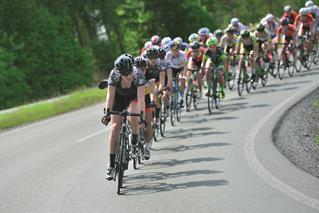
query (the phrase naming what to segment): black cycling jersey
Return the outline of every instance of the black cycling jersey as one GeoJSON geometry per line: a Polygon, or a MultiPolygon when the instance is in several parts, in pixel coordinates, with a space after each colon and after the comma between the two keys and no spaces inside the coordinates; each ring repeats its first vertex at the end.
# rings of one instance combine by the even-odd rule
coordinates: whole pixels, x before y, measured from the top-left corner
{"type": "Polygon", "coordinates": [[[214,54],[210,49],[206,49],[205,54],[204,52],[204,57],[207,58],[209,58],[215,65],[219,65],[224,59],[225,55],[223,49],[221,47],[217,47],[217,50],[214,54]]]}
{"type": "Polygon", "coordinates": [[[116,93],[119,93],[117,94],[125,96],[128,95],[136,95],[137,93],[137,87],[145,85],[145,81],[143,73],[140,70],[135,67],[134,66],[132,74],[133,76],[133,80],[130,88],[122,88],[121,85],[121,76],[118,70],[114,69],[111,72],[108,80],[108,84],[111,86],[114,86],[116,89],[116,93]]]}

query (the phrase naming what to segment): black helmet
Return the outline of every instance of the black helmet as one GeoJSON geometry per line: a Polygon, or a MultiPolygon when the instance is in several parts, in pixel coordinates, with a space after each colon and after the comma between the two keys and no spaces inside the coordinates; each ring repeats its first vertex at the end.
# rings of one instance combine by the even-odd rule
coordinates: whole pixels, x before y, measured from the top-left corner
{"type": "Polygon", "coordinates": [[[225,33],[235,34],[234,33],[235,31],[233,27],[228,27],[227,29],[226,27],[225,33]]]}
{"type": "Polygon", "coordinates": [[[263,32],[265,29],[264,25],[263,25],[259,23],[260,24],[257,24],[256,28],[258,32],[263,32]]]}
{"type": "Polygon", "coordinates": [[[289,20],[287,18],[283,18],[281,21],[281,25],[285,26],[289,24],[289,20]]]}
{"type": "Polygon", "coordinates": [[[164,48],[159,48],[158,53],[158,55],[160,59],[164,59],[166,55],[166,52],[164,48]]]}
{"type": "Polygon", "coordinates": [[[200,43],[195,41],[196,42],[191,43],[191,49],[196,50],[194,49],[199,49],[200,47],[200,43]]]}
{"type": "Polygon", "coordinates": [[[118,70],[119,70],[120,74],[128,74],[133,72],[133,67],[134,59],[131,55],[127,54],[123,54],[117,58],[114,63],[115,68],[118,70]]]}
{"type": "Polygon", "coordinates": [[[134,61],[135,61],[134,64],[137,68],[146,68],[147,66],[147,62],[145,58],[141,56],[137,57],[136,57],[134,61]]]}
{"type": "Polygon", "coordinates": [[[158,48],[153,47],[149,47],[151,48],[147,49],[144,55],[146,58],[150,59],[154,59],[158,58],[158,48]]]}
{"type": "Polygon", "coordinates": [[[222,37],[223,35],[223,31],[221,29],[217,29],[214,33],[215,37],[222,37]]]}
{"type": "Polygon", "coordinates": [[[241,30],[240,35],[245,38],[248,38],[250,36],[250,32],[244,29],[245,30],[241,30]]]}

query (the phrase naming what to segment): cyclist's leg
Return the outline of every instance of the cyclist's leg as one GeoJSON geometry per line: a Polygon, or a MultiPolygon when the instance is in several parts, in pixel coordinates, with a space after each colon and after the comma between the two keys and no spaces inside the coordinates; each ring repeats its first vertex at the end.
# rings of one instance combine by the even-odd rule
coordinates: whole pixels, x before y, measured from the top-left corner
{"type": "Polygon", "coordinates": [[[152,134],[153,130],[152,123],[152,111],[153,109],[151,105],[150,95],[146,95],[145,98],[146,109],[145,112],[145,119],[147,123],[145,134],[146,143],[147,143],[151,144],[152,140],[152,134]]]}
{"type": "MultiPolygon", "coordinates": [[[[115,159],[117,150],[119,134],[120,134],[122,121],[122,117],[118,115],[111,115],[111,128],[109,136],[109,163],[106,175],[107,180],[111,180],[114,178],[115,170],[115,159]]],[[[117,93],[115,94],[114,103],[112,109],[112,111],[118,111],[120,112],[127,108],[129,104],[131,99],[135,97],[129,96],[122,96],[117,93]]]]}
{"type": "MultiPolygon", "coordinates": [[[[132,133],[132,140],[131,140],[133,145],[136,145],[138,137],[139,131],[139,118],[135,116],[132,116],[128,118],[130,125],[130,126],[132,133]]],[[[133,99],[135,100],[132,100],[129,106],[129,107],[128,111],[132,113],[141,113],[137,110],[139,109],[138,104],[138,103],[137,99],[133,99]]]]}

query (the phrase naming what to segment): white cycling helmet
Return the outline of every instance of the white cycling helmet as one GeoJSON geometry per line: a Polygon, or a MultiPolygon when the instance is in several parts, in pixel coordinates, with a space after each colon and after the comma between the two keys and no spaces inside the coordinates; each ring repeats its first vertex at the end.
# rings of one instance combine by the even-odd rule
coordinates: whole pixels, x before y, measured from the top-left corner
{"type": "Polygon", "coordinates": [[[239,21],[239,19],[234,17],[235,18],[232,18],[230,23],[232,24],[230,25],[238,25],[239,21]]]}
{"type": "Polygon", "coordinates": [[[181,45],[183,42],[183,41],[181,37],[176,37],[172,40],[175,41],[176,41],[180,43],[181,45]]]}
{"type": "Polygon", "coordinates": [[[164,47],[170,43],[171,41],[172,43],[172,39],[171,38],[167,36],[168,37],[164,37],[161,42],[161,46],[164,47]]]}
{"type": "Polygon", "coordinates": [[[284,8],[285,13],[286,12],[290,12],[292,9],[290,5],[286,5],[284,8]]]}
{"type": "Polygon", "coordinates": [[[191,43],[195,41],[199,41],[199,35],[196,33],[192,33],[188,38],[189,42],[191,43]]]}
{"type": "Polygon", "coordinates": [[[267,14],[265,18],[265,21],[270,22],[274,21],[274,16],[271,14],[267,14]]]}
{"type": "Polygon", "coordinates": [[[145,41],[144,48],[145,50],[151,47],[152,46],[152,42],[151,41],[147,41],[146,43],[145,41]]]}
{"type": "Polygon", "coordinates": [[[304,16],[308,14],[308,12],[307,8],[303,7],[304,8],[300,8],[299,13],[300,15],[304,16]]]}
{"type": "Polygon", "coordinates": [[[308,1],[305,3],[305,7],[310,7],[314,6],[314,5],[313,1],[308,1]]]}
{"type": "Polygon", "coordinates": [[[202,27],[204,28],[200,28],[198,31],[198,34],[201,36],[208,36],[210,32],[210,30],[206,27],[202,27]]]}

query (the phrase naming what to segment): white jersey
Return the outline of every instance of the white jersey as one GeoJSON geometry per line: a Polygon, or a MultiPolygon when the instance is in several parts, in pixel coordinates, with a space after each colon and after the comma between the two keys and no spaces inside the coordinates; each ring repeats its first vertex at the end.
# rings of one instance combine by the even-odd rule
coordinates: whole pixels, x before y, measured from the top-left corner
{"type": "Polygon", "coordinates": [[[241,31],[247,28],[245,25],[240,22],[238,23],[238,27],[235,27],[231,24],[228,25],[228,28],[234,28],[235,30],[235,35],[239,35],[241,31]]]}
{"type": "Polygon", "coordinates": [[[165,57],[165,58],[170,64],[172,68],[177,69],[183,68],[185,64],[187,61],[187,59],[183,51],[179,50],[179,54],[178,57],[173,56],[173,53],[171,51],[167,52],[166,56],[165,57]]]}

